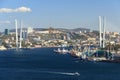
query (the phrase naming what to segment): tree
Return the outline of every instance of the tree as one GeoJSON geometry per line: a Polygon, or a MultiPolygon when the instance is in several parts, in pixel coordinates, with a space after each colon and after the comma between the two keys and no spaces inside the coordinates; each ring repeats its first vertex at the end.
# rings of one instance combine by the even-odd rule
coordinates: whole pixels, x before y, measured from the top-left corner
{"type": "Polygon", "coordinates": [[[118,44],[114,46],[114,49],[116,53],[117,53],[120,48],[120,44],[118,44]]]}

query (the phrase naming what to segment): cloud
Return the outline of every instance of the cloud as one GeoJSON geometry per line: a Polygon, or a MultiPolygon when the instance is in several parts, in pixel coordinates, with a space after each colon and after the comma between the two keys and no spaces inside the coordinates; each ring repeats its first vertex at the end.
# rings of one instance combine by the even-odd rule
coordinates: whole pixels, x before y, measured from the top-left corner
{"type": "Polygon", "coordinates": [[[20,12],[31,12],[31,9],[26,7],[20,7],[15,9],[7,8],[0,8],[0,13],[7,13],[20,12]]]}
{"type": "Polygon", "coordinates": [[[0,13],[9,13],[13,12],[13,10],[8,8],[1,8],[0,11],[0,13]]]}
{"type": "Polygon", "coordinates": [[[16,12],[31,12],[31,9],[26,7],[21,7],[14,10],[16,12]]]}
{"type": "Polygon", "coordinates": [[[8,21],[0,21],[0,24],[10,24],[12,22],[8,21]]]}

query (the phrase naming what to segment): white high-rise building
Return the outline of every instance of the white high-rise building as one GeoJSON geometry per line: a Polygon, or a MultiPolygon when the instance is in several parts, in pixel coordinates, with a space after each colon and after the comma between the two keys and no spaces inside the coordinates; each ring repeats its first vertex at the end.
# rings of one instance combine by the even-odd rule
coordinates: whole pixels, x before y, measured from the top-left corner
{"type": "Polygon", "coordinates": [[[33,32],[33,28],[32,27],[28,27],[27,29],[27,33],[32,33],[33,32]]]}

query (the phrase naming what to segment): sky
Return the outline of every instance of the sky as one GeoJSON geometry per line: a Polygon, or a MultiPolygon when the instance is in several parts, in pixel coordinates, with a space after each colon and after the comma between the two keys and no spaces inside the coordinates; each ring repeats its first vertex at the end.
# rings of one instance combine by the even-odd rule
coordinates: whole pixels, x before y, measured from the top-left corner
{"type": "MultiPolygon", "coordinates": [[[[10,29],[16,28],[15,27],[14,19],[18,19],[18,23],[20,23],[21,19],[23,22],[23,27],[43,28],[47,28],[51,27],[56,28],[65,28],[69,29],[78,28],[89,28],[92,30],[97,30],[99,29],[98,24],[98,16],[104,16],[106,19],[106,30],[109,31],[116,31],[120,32],[120,0],[0,0],[0,31],[1,31],[7,28],[10,29]]],[[[20,25],[18,24],[18,26],[20,25]]]]}

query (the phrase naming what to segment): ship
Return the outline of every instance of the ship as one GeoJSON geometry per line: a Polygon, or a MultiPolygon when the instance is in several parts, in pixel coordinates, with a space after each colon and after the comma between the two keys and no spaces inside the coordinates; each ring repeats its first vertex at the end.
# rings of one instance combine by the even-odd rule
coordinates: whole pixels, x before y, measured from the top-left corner
{"type": "Polygon", "coordinates": [[[64,54],[68,53],[70,52],[66,49],[62,48],[62,49],[59,48],[56,50],[53,51],[57,53],[64,54]]]}

